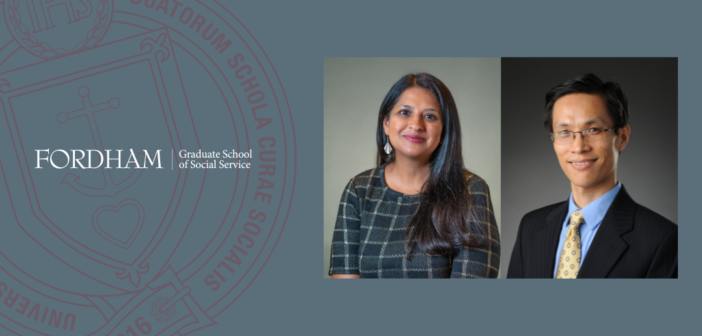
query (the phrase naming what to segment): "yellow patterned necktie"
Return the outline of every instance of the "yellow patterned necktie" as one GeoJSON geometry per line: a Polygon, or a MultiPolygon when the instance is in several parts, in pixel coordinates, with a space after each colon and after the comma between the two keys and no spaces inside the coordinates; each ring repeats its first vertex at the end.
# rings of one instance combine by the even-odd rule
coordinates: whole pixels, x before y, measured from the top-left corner
{"type": "Polygon", "coordinates": [[[557,279],[576,279],[580,268],[581,256],[581,244],[579,228],[584,223],[584,219],[580,210],[576,210],[570,217],[570,223],[569,227],[560,257],[560,261],[558,266],[557,279]]]}

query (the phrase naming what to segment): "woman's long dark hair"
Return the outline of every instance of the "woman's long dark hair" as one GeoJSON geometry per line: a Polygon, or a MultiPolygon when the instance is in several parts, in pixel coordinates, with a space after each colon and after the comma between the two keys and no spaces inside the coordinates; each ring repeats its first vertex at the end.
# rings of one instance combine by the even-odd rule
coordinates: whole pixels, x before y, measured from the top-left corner
{"type": "Polygon", "coordinates": [[[384,119],[390,117],[390,113],[402,93],[409,88],[414,87],[424,88],[432,93],[439,103],[441,109],[442,127],[441,143],[430,157],[431,174],[422,188],[419,207],[408,225],[405,235],[406,244],[405,249],[406,258],[411,259],[412,252],[418,249],[428,255],[455,255],[460,248],[480,246],[484,244],[485,228],[474,209],[466,182],[466,174],[470,174],[463,165],[460,124],[456,105],[450,91],[438,78],[426,73],[407,74],[394,84],[383,101],[379,112],[376,138],[378,150],[377,166],[394,162],[394,151],[389,155],[385,153],[384,147],[388,140],[383,127],[384,119]]]}

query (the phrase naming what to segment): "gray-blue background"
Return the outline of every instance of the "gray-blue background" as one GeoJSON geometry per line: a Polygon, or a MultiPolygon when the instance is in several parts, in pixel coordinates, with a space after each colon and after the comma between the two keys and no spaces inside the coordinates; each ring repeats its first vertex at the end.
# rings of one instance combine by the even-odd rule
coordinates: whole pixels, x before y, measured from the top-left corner
{"type": "Polygon", "coordinates": [[[297,138],[297,187],[285,230],[269,262],[246,292],[216,321],[220,324],[200,331],[197,335],[218,335],[327,334],[331,335],[386,334],[501,334],[514,333],[571,334],[675,334],[693,330],[699,311],[699,271],[694,260],[699,254],[694,240],[702,231],[694,225],[697,194],[702,178],[697,175],[700,114],[698,108],[702,49],[697,38],[702,29],[699,5],[680,1],[661,4],[650,1],[529,2],[517,1],[474,2],[376,1],[314,2],[281,1],[259,2],[226,1],[227,5],[257,39],[277,70],[290,102],[297,138]],[[602,280],[567,282],[536,280],[436,281],[325,281],[318,273],[324,251],[322,246],[323,58],[343,56],[499,57],[504,56],[679,56],[679,208],[681,269],[679,281],[636,281],[602,280]]]}

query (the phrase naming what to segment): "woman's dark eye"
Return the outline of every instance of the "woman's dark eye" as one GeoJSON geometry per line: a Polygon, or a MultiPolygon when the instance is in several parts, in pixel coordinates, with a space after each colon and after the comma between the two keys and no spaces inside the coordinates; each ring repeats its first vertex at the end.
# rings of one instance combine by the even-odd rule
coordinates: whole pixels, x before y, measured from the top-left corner
{"type": "Polygon", "coordinates": [[[401,110],[398,113],[402,115],[408,115],[410,112],[407,110],[403,110],[405,109],[401,110]]]}
{"type": "Polygon", "coordinates": [[[438,120],[438,117],[434,115],[430,114],[429,114],[424,117],[431,120],[438,120]]]}

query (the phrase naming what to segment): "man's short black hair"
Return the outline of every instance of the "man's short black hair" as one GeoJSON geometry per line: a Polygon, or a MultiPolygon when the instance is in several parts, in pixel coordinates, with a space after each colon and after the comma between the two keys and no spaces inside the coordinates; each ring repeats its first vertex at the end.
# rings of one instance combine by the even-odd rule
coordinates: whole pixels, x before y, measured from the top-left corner
{"type": "Polygon", "coordinates": [[[599,95],[605,99],[607,107],[608,113],[613,121],[615,134],[618,134],[619,129],[628,125],[629,113],[628,100],[620,84],[615,82],[604,82],[592,73],[588,73],[571,79],[560,84],[551,89],[546,95],[546,99],[545,111],[543,120],[545,129],[550,133],[553,133],[552,115],[554,103],[560,98],[566,95],[576,93],[583,93],[599,95]]]}

